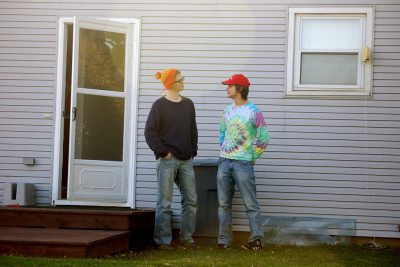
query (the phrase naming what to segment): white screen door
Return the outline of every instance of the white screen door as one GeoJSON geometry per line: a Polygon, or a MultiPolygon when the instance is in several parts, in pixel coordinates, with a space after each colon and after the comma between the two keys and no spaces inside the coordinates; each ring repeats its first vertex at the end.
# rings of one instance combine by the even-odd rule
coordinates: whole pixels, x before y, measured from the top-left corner
{"type": "Polygon", "coordinates": [[[75,17],[74,25],[71,112],[70,149],[69,161],[68,194],[67,199],[72,200],[98,202],[127,202],[128,181],[127,173],[129,153],[128,136],[130,126],[128,117],[130,104],[129,99],[130,77],[131,47],[131,26],[127,24],[94,19],[80,18],[75,17]]]}

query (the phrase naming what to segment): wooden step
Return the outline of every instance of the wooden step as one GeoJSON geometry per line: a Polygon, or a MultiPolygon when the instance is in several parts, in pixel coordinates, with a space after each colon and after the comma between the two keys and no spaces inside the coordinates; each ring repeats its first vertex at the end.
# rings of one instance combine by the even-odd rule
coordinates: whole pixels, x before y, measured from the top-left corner
{"type": "Polygon", "coordinates": [[[17,227],[8,227],[0,226],[0,253],[4,255],[15,255],[49,257],[95,257],[102,256],[128,249],[129,245],[129,231],[103,230],[60,229],[17,227]]]}
{"type": "Polygon", "coordinates": [[[38,227],[53,228],[76,229],[99,229],[120,230],[139,231],[153,229],[154,225],[154,210],[109,210],[104,209],[52,208],[28,208],[24,207],[16,208],[0,207],[0,226],[38,227]]]}

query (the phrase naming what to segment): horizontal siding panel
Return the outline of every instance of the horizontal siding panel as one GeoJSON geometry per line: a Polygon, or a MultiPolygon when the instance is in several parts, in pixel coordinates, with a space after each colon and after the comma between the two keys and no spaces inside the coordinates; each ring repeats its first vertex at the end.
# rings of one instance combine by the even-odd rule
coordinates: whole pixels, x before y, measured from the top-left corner
{"type": "Polygon", "coordinates": [[[54,80],[55,75],[53,74],[55,73],[50,74],[42,73],[37,73],[33,74],[25,73],[16,74],[12,73],[0,73],[0,79],[3,80],[21,80],[40,81],[47,81],[54,80]]]}
{"type": "Polygon", "coordinates": [[[400,6],[398,3],[395,5],[377,5],[375,8],[376,11],[390,11],[388,12],[400,11],[400,6]]]}
{"type": "Polygon", "coordinates": [[[400,25],[400,18],[396,17],[398,18],[381,18],[377,17],[375,20],[375,25],[400,25]]]}
{"type": "Polygon", "coordinates": [[[32,138],[34,137],[26,138],[6,138],[2,137],[0,140],[0,144],[3,145],[46,145],[51,146],[53,142],[52,141],[51,139],[41,138],[32,138]]]}
{"type": "Polygon", "coordinates": [[[394,183],[375,182],[366,180],[364,181],[332,181],[326,180],[322,181],[313,179],[312,181],[309,179],[299,180],[287,179],[289,180],[281,179],[259,179],[255,182],[264,188],[271,186],[271,187],[275,186],[300,187],[313,187],[317,188],[321,187],[334,188],[341,188],[346,189],[350,188],[365,189],[367,188],[369,190],[380,189],[384,190],[390,186],[390,190],[400,190],[400,182],[394,183]]]}
{"type": "Polygon", "coordinates": [[[43,119],[46,114],[44,113],[26,112],[0,112],[0,119],[43,119]]]}
{"type": "Polygon", "coordinates": [[[12,99],[16,99],[23,100],[21,99],[32,100],[52,100],[54,97],[53,93],[46,93],[32,92],[32,91],[29,93],[22,93],[6,92],[1,92],[1,98],[10,100],[12,99]]]}
{"type": "MultiPolygon", "coordinates": [[[[318,200],[314,201],[284,200],[264,199],[259,201],[259,204],[264,207],[271,207],[275,206],[276,207],[285,206],[302,208],[313,207],[331,209],[355,209],[363,211],[367,211],[371,211],[393,209],[394,211],[399,210],[399,204],[375,203],[360,203],[358,202],[354,203],[350,202],[328,201],[320,201],[318,200]]],[[[233,202],[234,205],[238,205],[242,204],[241,199],[235,199],[233,202]]]]}
{"type": "MultiPolygon", "coordinates": [[[[278,3],[281,4],[306,5],[321,5],[321,0],[286,0],[276,1],[254,0],[219,0],[217,4],[224,5],[232,5],[232,4],[257,6],[267,4],[274,5],[278,3]]],[[[355,5],[376,4],[398,4],[397,0],[381,0],[383,1],[377,0],[352,0],[351,2],[352,8],[354,4],[355,5]]],[[[330,0],[322,2],[325,4],[350,5],[349,1],[343,0],[330,0]]]]}
{"type": "Polygon", "coordinates": [[[400,33],[398,32],[391,32],[387,31],[389,32],[375,32],[375,41],[378,41],[380,38],[391,39],[393,38],[394,39],[400,38],[400,33]]]}
{"type": "MultiPolygon", "coordinates": [[[[57,15],[61,17],[86,16],[91,17],[100,17],[100,18],[113,16],[114,17],[132,18],[153,17],[155,16],[160,17],[209,17],[210,15],[214,17],[226,17],[231,18],[233,13],[229,10],[185,10],[185,12],[177,10],[170,10],[166,12],[163,10],[149,10],[129,9],[117,10],[113,8],[112,11],[112,15],[110,15],[110,10],[102,9],[75,9],[71,10],[65,9],[57,9],[57,15]]],[[[14,9],[12,8],[8,9],[4,8],[0,10],[0,15],[33,15],[50,17],[54,17],[54,10],[40,9],[14,9]]],[[[285,8],[276,8],[270,7],[269,10],[244,10],[235,13],[235,16],[240,17],[247,17],[262,18],[272,12],[283,13],[287,12],[285,8]]],[[[276,15],[279,17],[282,15],[276,15]]]]}
{"type": "MultiPolygon", "coordinates": [[[[314,157],[311,159],[291,159],[279,158],[275,159],[273,158],[269,158],[266,160],[258,160],[257,163],[263,165],[259,166],[255,166],[255,171],[260,171],[269,170],[270,166],[279,166],[283,167],[292,166],[308,166],[309,168],[314,167],[325,167],[354,168],[363,168],[365,171],[365,168],[376,169],[394,169],[400,171],[399,163],[400,159],[400,155],[397,159],[397,162],[372,162],[368,161],[366,156],[363,161],[347,160],[340,160],[340,156],[337,156],[337,159],[327,160],[319,160],[314,157]],[[267,167],[262,167],[265,165],[267,167]]],[[[137,165],[138,168],[147,168],[147,162],[144,163],[138,162],[137,165]]],[[[361,180],[366,180],[363,176],[361,180]]],[[[284,168],[281,169],[284,171],[284,168]]],[[[218,145],[215,146],[218,147],[218,145]]]]}
{"type": "Polygon", "coordinates": [[[195,31],[285,31],[285,25],[263,25],[257,24],[251,25],[241,24],[229,25],[219,24],[215,25],[205,24],[183,24],[185,25],[179,24],[163,24],[151,23],[147,23],[142,25],[142,30],[160,30],[177,29],[186,31],[190,30],[195,31]]]}
{"type": "Polygon", "coordinates": [[[398,18],[400,15],[400,11],[376,11],[375,13],[375,17],[378,18],[398,18]]]}
{"type": "MultiPolygon", "coordinates": [[[[281,78],[284,74],[284,65],[271,64],[255,65],[245,65],[241,66],[236,64],[231,66],[222,66],[218,64],[213,65],[209,64],[189,64],[175,63],[176,68],[180,69],[184,74],[191,75],[204,75],[208,76],[210,72],[215,72],[213,73],[218,74],[218,72],[225,73],[228,71],[244,72],[248,72],[259,73],[260,76],[265,78],[272,77],[277,77],[281,78]]],[[[171,65],[167,63],[164,64],[162,63],[157,64],[155,63],[142,63],[142,75],[149,75],[154,74],[155,71],[167,68],[171,65]]],[[[184,82],[190,82],[189,80],[184,82]]]]}
{"type": "Polygon", "coordinates": [[[373,56],[374,54],[374,59],[382,59],[395,60],[399,60],[400,58],[400,53],[380,52],[378,53],[374,53],[373,56]]]}
{"type": "Polygon", "coordinates": [[[25,42],[34,43],[34,45],[40,45],[36,43],[42,42],[46,42],[49,43],[53,42],[53,46],[56,46],[55,41],[56,39],[54,35],[49,35],[51,34],[38,36],[33,34],[29,35],[4,34],[0,36],[0,40],[2,40],[6,45],[8,41],[9,42],[25,42]]]}
{"type": "Polygon", "coordinates": [[[50,158],[53,156],[52,153],[48,152],[34,151],[28,151],[24,150],[26,151],[0,151],[0,156],[1,158],[6,157],[16,157],[20,158],[25,157],[32,157],[32,156],[36,158],[50,158]]]}
{"type": "Polygon", "coordinates": [[[47,10],[96,10],[94,11],[103,10],[116,10],[114,11],[123,10],[131,10],[164,11],[174,11],[199,10],[215,10],[215,5],[199,4],[191,4],[187,5],[177,4],[172,4],[158,5],[147,3],[132,3],[124,4],[112,2],[103,3],[100,5],[96,3],[92,3],[82,2],[78,5],[74,3],[65,2],[61,4],[50,1],[48,2],[39,2],[35,3],[28,1],[23,3],[21,2],[15,2],[7,6],[8,9],[15,9],[19,10],[24,9],[31,9],[35,10],[38,9],[42,11],[47,10]]]}
{"type": "MultiPolygon", "coordinates": [[[[300,99],[277,99],[271,100],[267,99],[251,98],[251,91],[249,94],[250,101],[254,103],[259,103],[262,110],[268,111],[270,107],[275,106],[281,106],[289,109],[295,106],[304,106],[308,108],[303,111],[313,112],[315,107],[317,109],[316,112],[318,112],[318,108],[328,108],[332,107],[334,108],[343,107],[347,108],[356,107],[360,108],[358,113],[364,113],[366,109],[373,114],[373,107],[391,107],[394,103],[390,103],[390,101],[360,100],[351,100],[339,101],[327,99],[312,100],[300,99]],[[312,109],[311,110],[310,105],[313,105],[312,109]]],[[[210,103],[205,103],[203,104],[213,106],[211,105],[218,103],[217,107],[222,111],[224,107],[220,104],[229,103],[231,102],[225,97],[221,99],[217,98],[209,98],[210,103]]],[[[225,78],[221,77],[220,78],[210,79],[208,81],[215,81],[216,84],[218,84],[225,78]]],[[[144,77],[142,78],[150,81],[154,79],[154,77],[144,77]]],[[[142,106],[147,108],[149,103],[138,103],[142,106]]],[[[152,101],[158,98],[155,97],[148,101],[152,101]]],[[[203,77],[198,77],[195,79],[199,78],[203,79],[203,77]]],[[[255,78],[251,80],[260,80],[255,78]]],[[[194,98],[192,99],[199,100],[203,100],[194,98]]],[[[196,104],[196,100],[192,102],[196,104]]],[[[160,86],[159,88],[160,92],[161,90],[160,86]]],[[[389,114],[393,114],[390,111],[389,114]]]]}
{"type": "Polygon", "coordinates": [[[53,68],[54,72],[55,70],[55,62],[53,61],[44,61],[26,60],[1,60],[0,63],[0,67],[4,68],[8,67],[13,68],[19,67],[26,68],[35,67],[39,69],[39,70],[42,68],[49,68],[47,69],[53,68]]]}
{"type": "MultiPolygon", "coordinates": [[[[328,216],[343,215],[351,217],[355,219],[359,216],[372,217],[378,217],[399,218],[398,215],[399,213],[395,211],[378,210],[374,210],[372,216],[370,216],[369,212],[364,210],[354,209],[348,209],[330,208],[324,209],[326,208],[302,207],[300,210],[298,207],[282,206],[264,206],[263,212],[267,214],[274,213],[283,213],[290,214],[294,216],[302,216],[299,214],[303,214],[308,216],[319,217],[323,215],[328,216]]],[[[241,213],[245,219],[244,207],[241,205],[236,205],[237,209],[233,212],[232,211],[232,216],[237,218],[236,214],[241,213]]]]}
{"type": "MultiPolygon", "coordinates": [[[[198,65],[198,68],[208,66],[210,71],[214,68],[229,70],[232,68],[241,69],[243,66],[257,68],[261,68],[265,65],[285,65],[284,58],[275,58],[277,57],[252,59],[251,61],[246,61],[241,58],[211,57],[189,57],[175,56],[171,57],[163,56],[156,57],[146,56],[141,61],[141,70],[147,66],[145,65],[154,65],[159,64],[156,69],[162,69],[163,64],[172,64],[170,63],[173,59],[174,64],[183,64],[198,65]]],[[[144,84],[139,85],[143,88],[144,84]]],[[[183,70],[187,69],[185,67],[183,70]]]]}
{"type": "MultiPolygon", "coordinates": [[[[306,114],[313,113],[331,113],[335,112],[339,114],[359,114],[365,112],[365,107],[347,107],[344,109],[339,106],[315,106],[311,109],[307,106],[295,106],[273,105],[264,106],[259,108],[266,114],[270,112],[302,112],[306,114]]],[[[367,107],[368,114],[400,114],[400,109],[393,107],[367,107]]],[[[218,112],[220,113],[216,116],[220,116],[224,106],[216,106],[208,109],[204,109],[204,105],[200,105],[195,103],[195,107],[197,105],[197,109],[200,112],[218,112]]],[[[139,114],[148,114],[151,104],[147,103],[139,103],[139,114]]],[[[385,131],[380,133],[385,134],[385,131]]]]}
{"type": "Polygon", "coordinates": [[[55,69],[54,68],[35,66],[30,67],[26,66],[22,67],[4,66],[0,66],[0,73],[9,74],[22,74],[20,73],[29,74],[54,74],[55,69]]]}
{"type": "Polygon", "coordinates": [[[2,125],[1,130],[3,131],[28,132],[47,132],[52,133],[53,129],[54,128],[48,125],[10,125],[12,126],[6,125],[2,125]]]}
{"type": "Polygon", "coordinates": [[[5,112],[3,111],[10,112],[27,112],[31,111],[32,112],[50,112],[50,113],[54,111],[52,106],[29,106],[25,105],[21,106],[14,105],[16,106],[10,106],[0,105],[0,112],[5,112]]]}
{"type": "MultiPolygon", "coordinates": [[[[389,190],[388,192],[384,190],[372,189],[368,190],[365,188],[358,189],[350,188],[352,189],[341,188],[337,189],[327,188],[329,189],[310,187],[291,188],[280,186],[270,186],[267,191],[260,186],[257,186],[257,195],[258,200],[261,200],[268,196],[268,194],[274,193],[285,194],[309,194],[312,196],[315,194],[324,194],[338,197],[339,198],[342,196],[346,196],[350,197],[356,195],[367,197],[377,197],[385,195],[388,199],[393,198],[397,198],[398,202],[398,195],[395,194],[397,190],[389,190]]],[[[155,196],[157,195],[157,188],[148,188],[138,188],[142,194],[149,194],[155,196]]],[[[393,211],[396,216],[391,216],[381,215],[384,217],[390,217],[399,218],[399,211],[393,211]]],[[[234,210],[244,210],[244,207],[241,205],[237,205],[234,210]]],[[[303,212],[300,208],[298,212],[303,212]]],[[[340,211],[336,214],[342,214],[340,211]]]]}
{"type": "MultiPolygon", "coordinates": [[[[45,182],[49,183],[49,177],[51,177],[52,171],[28,170],[25,171],[21,170],[2,170],[2,176],[5,177],[1,179],[6,182],[7,180],[7,179],[15,178],[15,182],[24,182],[23,177],[27,177],[29,178],[31,177],[37,179],[42,179],[44,183],[45,182]]],[[[12,181],[10,180],[8,180],[8,181],[12,181]]],[[[31,182],[34,183],[34,181],[31,182]]]]}
{"type": "MultiPolygon", "coordinates": [[[[270,151],[268,146],[266,153],[257,161],[260,164],[265,164],[267,159],[291,159],[308,160],[312,161],[317,160],[349,161],[361,161],[368,162],[368,164],[373,164],[381,162],[384,163],[400,162],[400,156],[382,155],[376,155],[354,154],[325,153],[304,153],[292,152],[288,153],[282,152],[276,152],[270,151]]],[[[153,163],[155,160],[154,155],[150,153],[141,155],[137,162],[148,162],[153,163]]],[[[201,142],[199,147],[200,153],[203,153],[203,142],[201,142]]],[[[203,159],[203,155],[200,154],[195,158],[200,160],[203,159]]],[[[214,137],[216,143],[218,139],[217,134],[214,137]]],[[[203,140],[205,138],[200,136],[199,140],[203,140]]],[[[291,174],[292,177],[296,178],[295,174],[291,174]]],[[[155,166],[151,165],[149,168],[153,168],[155,166]]],[[[364,176],[359,179],[363,180],[364,176]]],[[[142,166],[143,168],[146,166],[142,166]]]]}
{"type": "MultiPolygon", "coordinates": [[[[142,40],[141,44],[190,44],[188,45],[197,44],[204,44],[225,45],[229,46],[230,45],[260,45],[264,46],[271,45],[285,45],[285,38],[247,38],[241,37],[240,39],[236,38],[216,38],[218,37],[213,38],[207,37],[209,38],[187,37],[178,37],[176,36],[172,38],[169,36],[167,37],[144,37],[140,40],[142,40]]],[[[389,41],[394,43],[393,38],[392,41],[389,41]]],[[[23,46],[23,43],[19,44],[23,46]]]]}
{"type": "Polygon", "coordinates": [[[50,98],[46,99],[35,99],[31,100],[27,99],[0,99],[0,105],[8,106],[6,105],[14,106],[12,105],[21,106],[29,105],[34,106],[48,106],[53,104],[49,101],[48,101],[50,98]]]}
{"type": "MultiPolygon", "coordinates": [[[[269,14],[274,14],[274,17],[267,16],[259,18],[244,18],[232,16],[231,18],[223,17],[213,17],[209,16],[205,17],[178,17],[173,19],[173,20],[169,17],[143,17],[142,21],[143,25],[154,24],[160,24],[165,25],[174,24],[172,25],[181,24],[187,24],[206,25],[210,24],[215,25],[228,25],[232,27],[234,25],[282,25],[286,24],[286,14],[282,13],[272,12],[269,14]]],[[[399,19],[393,19],[397,22],[399,19]]],[[[178,31],[182,28],[176,28],[178,31]]],[[[264,15],[269,15],[268,13],[264,15]]]]}
{"type": "Polygon", "coordinates": [[[396,38],[388,39],[390,38],[387,38],[383,39],[379,39],[375,40],[375,46],[396,46],[400,44],[400,39],[396,38]]]}
{"type": "MultiPolygon", "coordinates": [[[[384,61],[383,66],[375,66],[374,71],[374,73],[400,73],[400,66],[399,62],[394,66],[388,66],[388,64],[384,64],[387,62],[385,62],[384,61]]],[[[399,40],[399,44],[400,46],[400,42],[399,40]]],[[[400,92],[398,92],[399,93],[400,95],[400,92]]]]}
{"type": "MultiPolygon", "coordinates": [[[[57,32],[55,28],[44,28],[40,29],[30,28],[1,28],[0,26],[0,36],[3,35],[12,35],[10,34],[19,35],[27,35],[25,34],[31,35],[35,35],[39,36],[44,35],[53,35],[53,36],[57,34],[57,32]]],[[[57,23],[53,23],[54,27],[56,24],[57,23]]],[[[1,10],[0,12],[1,14],[1,10]]]]}
{"type": "MultiPolygon", "coordinates": [[[[284,194],[278,194],[270,193],[265,196],[266,203],[261,204],[262,207],[269,205],[269,201],[276,200],[274,201],[285,203],[286,201],[290,201],[296,203],[296,201],[300,200],[310,201],[314,200],[316,202],[320,201],[331,202],[337,202],[339,198],[341,203],[366,203],[371,202],[371,204],[382,205],[386,203],[398,204],[399,200],[392,197],[372,196],[357,196],[341,195],[313,194],[290,193],[284,194]]],[[[148,194],[140,194],[137,200],[146,201],[156,201],[156,195],[148,194]]],[[[242,201],[240,197],[238,192],[236,192],[234,203],[238,203],[235,205],[240,205],[242,201]]],[[[180,195],[176,195],[171,199],[175,203],[180,203],[180,195]]],[[[394,219],[390,220],[384,220],[387,224],[389,222],[396,223],[394,219]]]]}
{"type": "Polygon", "coordinates": [[[0,78],[0,87],[4,87],[14,86],[21,87],[25,86],[26,87],[30,86],[37,87],[41,86],[45,87],[49,87],[54,85],[55,83],[55,81],[51,80],[16,80],[18,79],[12,80],[7,80],[9,79],[1,80],[0,78]]]}
{"type": "MultiPolygon", "coordinates": [[[[3,174],[4,171],[12,171],[17,169],[21,171],[26,171],[30,172],[30,171],[34,172],[43,171],[52,171],[51,166],[52,165],[46,165],[36,164],[36,161],[34,167],[30,166],[27,166],[21,163],[19,164],[9,164],[11,163],[4,164],[0,164],[0,170],[3,174]]],[[[22,163],[22,158],[21,161],[22,163]]]]}
{"type": "MultiPolygon", "coordinates": [[[[4,157],[2,158],[1,159],[1,163],[4,167],[8,166],[5,164],[22,164],[22,158],[18,157],[4,157]]],[[[52,160],[49,158],[35,157],[35,168],[39,165],[50,165],[52,164],[52,160]]],[[[25,166],[25,165],[22,167],[32,168],[32,166],[25,166]]]]}
{"type": "Polygon", "coordinates": [[[55,20],[46,22],[42,21],[38,21],[40,22],[34,21],[22,21],[24,22],[18,21],[1,21],[0,28],[14,28],[33,29],[37,30],[42,29],[54,29],[56,25],[55,22],[57,21],[55,20]]]}
{"type": "Polygon", "coordinates": [[[375,25],[375,31],[379,31],[392,32],[398,32],[398,26],[396,25],[375,25]]]}
{"type": "Polygon", "coordinates": [[[284,51],[284,46],[280,45],[240,45],[232,44],[228,45],[208,44],[183,44],[177,43],[157,44],[145,43],[141,45],[143,50],[159,50],[176,51],[174,50],[183,51],[202,51],[206,50],[219,51],[254,51],[258,52],[269,51],[280,52],[284,51]]]}
{"type": "MultiPolygon", "coordinates": [[[[230,51],[229,54],[221,53],[221,51],[208,51],[200,50],[196,51],[188,50],[183,50],[185,51],[175,49],[174,51],[169,51],[168,54],[169,56],[178,57],[198,57],[215,58],[213,57],[220,58],[245,58],[249,60],[253,60],[253,58],[268,58],[272,57],[277,58],[285,58],[285,51],[278,52],[280,51],[262,51],[264,52],[256,51],[230,51]]],[[[164,50],[154,50],[146,49],[148,50],[141,49],[141,57],[152,56],[161,56],[165,58],[166,54],[164,50]]]]}
{"type": "Polygon", "coordinates": [[[241,39],[248,39],[255,40],[267,38],[280,38],[285,39],[287,34],[283,31],[257,31],[257,32],[241,30],[231,31],[203,31],[183,30],[179,28],[179,30],[173,29],[157,30],[157,29],[142,31],[142,38],[144,39],[152,37],[167,37],[191,38],[202,39],[200,38],[213,39],[217,39],[222,41],[228,38],[233,39],[237,42],[242,40],[241,39]],[[236,37],[240,36],[240,40],[236,37]]]}
{"type": "MultiPolygon", "coordinates": [[[[21,2],[43,3],[59,3],[57,4],[72,3],[78,4],[82,3],[82,0],[51,0],[53,1],[45,0],[18,0],[21,2]]],[[[161,4],[186,4],[191,5],[190,1],[189,3],[185,0],[153,0],[152,3],[161,4]]],[[[99,4],[109,4],[113,2],[109,0],[85,0],[85,3],[98,5],[99,4]]],[[[198,3],[196,4],[214,4],[216,0],[200,0],[196,2],[198,3]]],[[[118,0],[118,3],[130,4],[134,3],[130,0],[118,0]]],[[[141,3],[141,0],[137,2],[141,3]]]]}
{"type": "Polygon", "coordinates": [[[52,148],[48,146],[42,145],[35,145],[31,144],[27,145],[9,144],[4,144],[0,143],[0,150],[5,151],[33,151],[44,152],[48,152],[52,151],[52,148]]]}
{"type": "MultiPolygon", "coordinates": [[[[225,86],[221,85],[222,77],[229,77],[226,70],[222,70],[220,71],[216,70],[212,71],[208,70],[201,71],[197,70],[193,71],[184,69],[181,70],[184,71],[185,79],[187,78],[186,83],[190,84],[193,80],[197,80],[201,79],[205,81],[209,81],[215,77],[221,77],[221,79],[215,83],[222,89],[223,87],[226,95],[225,86]]],[[[249,72],[251,75],[253,80],[255,79],[259,79],[263,78],[264,80],[277,82],[282,80],[284,77],[284,72],[280,71],[278,66],[277,71],[272,71],[264,72],[260,71],[254,72],[249,72]]],[[[153,70],[142,70],[143,77],[149,77],[151,80],[145,80],[148,82],[154,80],[154,73],[160,69],[155,67],[153,70]]],[[[221,103],[221,99],[210,98],[210,103],[221,103]]],[[[156,87],[161,87],[158,83],[156,87]]],[[[192,101],[196,102],[196,98],[192,101]]],[[[256,100],[252,100],[253,103],[256,100]]]]}
{"type": "Polygon", "coordinates": [[[50,62],[54,63],[54,55],[42,55],[32,54],[28,54],[20,53],[22,54],[9,53],[5,54],[0,52],[0,62],[4,60],[21,61],[33,61],[50,62]]]}

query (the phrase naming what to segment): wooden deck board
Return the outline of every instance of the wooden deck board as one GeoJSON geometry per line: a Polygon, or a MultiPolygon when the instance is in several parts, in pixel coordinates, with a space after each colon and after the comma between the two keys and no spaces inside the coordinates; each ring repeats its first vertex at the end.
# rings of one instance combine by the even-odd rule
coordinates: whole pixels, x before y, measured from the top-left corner
{"type": "Polygon", "coordinates": [[[124,230],[129,230],[133,231],[146,229],[153,226],[154,218],[154,211],[150,210],[99,210],[77,209],[53,208],[23,208],[0,208],[0,226],[42,227],[51,228],[84,229],[101,229],[124,230]]]}
{"type": "Polygon", "coordinates": [[[129,231],[97,230],[65,229],[32,228],[22,227],[0,227],[0,254],[15,254],[29,256],[74,257],[89,257],[102,256],[129,248],[129,231]]]}

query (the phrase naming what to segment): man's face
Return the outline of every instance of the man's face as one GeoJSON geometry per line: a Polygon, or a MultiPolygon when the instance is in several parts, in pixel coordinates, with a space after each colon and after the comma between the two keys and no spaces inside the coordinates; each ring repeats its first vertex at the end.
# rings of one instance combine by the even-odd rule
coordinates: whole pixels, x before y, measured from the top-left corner
{"type": "Polygon", "coordinates": [[[178,91],[182,91],[184,88],[184,76],[183,78],[180,72],[175,78],[175,82],[172,87],[171,90],[178,91]]]}
{"type": "Polygon", "coordinates": [[[227,85],[226,89],[227,91],[227,96],[232,99],[233,99],[237,98],[240,93],[236,91],[236,89],[235,85],[227,85]]]}

